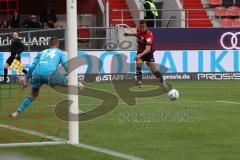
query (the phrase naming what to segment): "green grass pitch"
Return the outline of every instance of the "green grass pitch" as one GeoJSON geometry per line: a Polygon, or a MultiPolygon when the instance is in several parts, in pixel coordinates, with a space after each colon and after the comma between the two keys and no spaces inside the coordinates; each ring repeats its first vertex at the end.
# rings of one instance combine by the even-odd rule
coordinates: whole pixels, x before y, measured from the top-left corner
{"type": "MultiPolygon", "coordinates": [[[[173,102],[169,101],[165,95],[148,98],[138,98],[137,103],[134,107],[130,107],[119,97],[119,103],[117,108],[113,111],[99,118],[84,122],[80,122],[80,140],[82,143],[105,148],[151,160],[224,160],[228,159],[235,160],[240,160],[240,155],[239,151],[240,145],[240,81],[174,81],[173,83],[180,93],[180,100],[173,102]],[[138,116],[140,113],[144,118],[138,116]]],[[[46,86],[41,90],[40,97],[22,114],[20,119],[9,119],[9,113],[13,112],[22,101],[30,92],[29,88],[20,93],[18,85],[6,85],[2,84],[0,87],[0,124],[4,124],[36,131],[63,138],[68,138],[67,123],[56,118],[54,112],[54,104],[66,98],[66,95],[60,94],[52,90],[46,86]]],[[[0,154],[10,154],[15,153],[43,160],[80,160],[78,159],[90,160],[94,159],[101,160],[121,159],[116,157],[101,153],[68,145],[57,145],[55,146],[23,147],[9,148],[0,148],[0,154]]],[[[0,128],[0,143],[33,142],[38,142],[45,141],[45,139],[19,132],[9,130],[4,128],[0,128]]],[[[92,98],[79,96],[81,110],[87,111],[96,107],[102,101],[92,98]]],[[[117,96],[111,83],[98,83],[94,84],[87,84],[89,87],[108,92],[117,96]]],[[[145,86],[144,90],[149,90],[153,86],[145,86]]]]}

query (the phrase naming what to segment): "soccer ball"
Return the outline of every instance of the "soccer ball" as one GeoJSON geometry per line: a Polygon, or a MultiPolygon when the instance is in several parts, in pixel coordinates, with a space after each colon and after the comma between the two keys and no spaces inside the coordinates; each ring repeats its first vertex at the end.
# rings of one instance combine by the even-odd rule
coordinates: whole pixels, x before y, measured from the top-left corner
{"type": "Polygon", "coordinates": [[[173,101],[177,100],[179,97],[179,92],[175,89],[170,90],[167,94],[169,99],[173,101]]]}

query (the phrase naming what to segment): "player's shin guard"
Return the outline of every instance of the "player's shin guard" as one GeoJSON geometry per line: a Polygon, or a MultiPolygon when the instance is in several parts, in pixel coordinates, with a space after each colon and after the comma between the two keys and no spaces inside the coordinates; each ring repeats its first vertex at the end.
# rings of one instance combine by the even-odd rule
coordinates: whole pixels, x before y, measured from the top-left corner
{"type": "Polygon", "coordinates": [[[5,69],[4,67],[4,82],[8,81],[7,80],[8,69],[5,69]]]}
{"type": "Polygon", "coordinates": [[[137,81],[142,81],[142,74],[141,67],[138,67],[136,68],[137,72],[136,70],[137,81]]]}
{"type": "Polygon", "coordinates": [[[28,97],[28,99],[27,97],[19,107],[17,111],[21,113],[22,112],[24,112],[27,107],[34,101],[34,98],[30,97],[28,97]]]}

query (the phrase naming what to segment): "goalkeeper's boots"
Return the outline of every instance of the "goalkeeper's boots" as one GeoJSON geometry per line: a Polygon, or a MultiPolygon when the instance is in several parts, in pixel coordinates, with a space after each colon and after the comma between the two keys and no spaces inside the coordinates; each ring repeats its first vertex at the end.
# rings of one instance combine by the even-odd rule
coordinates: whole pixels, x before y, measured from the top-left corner
{"type": "Polygon", "coordinates": [[[84,87],[84,85],[80,82],[78,82],[78,89],[79,87],[80,91],[83,91],[84,87]]]}
{"type": "Polygon", "coordinates": [[[20,116],[20,112],[16,111],[16,112],[10,114],[10,117],[13,118],[18,118],[20,116]]]}

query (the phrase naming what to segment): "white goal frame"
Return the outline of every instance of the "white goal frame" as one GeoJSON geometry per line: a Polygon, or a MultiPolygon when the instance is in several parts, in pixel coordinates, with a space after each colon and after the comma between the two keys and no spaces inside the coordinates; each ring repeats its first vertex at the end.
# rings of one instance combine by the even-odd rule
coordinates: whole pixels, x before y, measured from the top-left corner
{"type": "MultiPolygon", "coordinates": [[[[79,122],[77,118],[76,120],[76,114],[77,116],[79,112],[78,93],[78,83],[77,72],[76,70],[69,72],[69,78],[68,85],[71,86],[76,86],[74,87],[69,87],[68,92],[68,100],[72,102],[70,107],[69,108],[69,113],[68,132],[69,136],[68,140],[61,138],[48,135],[30,130],[15,127],[15,126],[6,125],[4,124],[0,124],[0,128],[2,128],[10,130],[17,132],[21,132],[27,134],[44,138],[50,141],[41,142],[37,142],[17,143],[10,143],[0,144],[0,148],[3,147],[8,147],[29,146],[54,145],[59,144],[65,144],[78,145],[79,143],[79,122]],[[74,118],[70,115],[72,115],[75,117],[74,122],[70,120],[74,118]]],[[[67,8],[67,50],[68,60],[72,59],[77,57],[78,48],[77,29],[77,0],[66,0],[67,8]]],[[[71,66],[69,66],[69,67],[71,71],[71,66]]]]}

